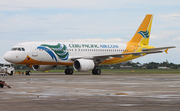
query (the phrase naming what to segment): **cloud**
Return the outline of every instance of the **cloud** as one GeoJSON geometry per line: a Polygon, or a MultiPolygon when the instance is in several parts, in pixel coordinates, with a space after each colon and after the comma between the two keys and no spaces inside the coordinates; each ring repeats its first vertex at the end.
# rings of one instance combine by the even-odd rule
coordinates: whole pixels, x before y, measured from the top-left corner
{"type": "Polygon", "coordinates": [[[176,38],[171,39],[174,41],[179,41],[180,39],[180,37],[176,37],[176,38]]]}
{"type": "MultiPolygon", "coordinates": [[[[1,37],[5,37],[10,36],[19,38],[20,37],[25,40],[29,39],[33,40],[34,39],[41,39],[39,38],[47,39],[50,37],[60,38],[61,39],[65,37],[68,39],[75,38],[85,38],[83,37],[90,38],[98,38],[102,37],[107,38],[127,37],[122,34],[128,33],[127,32],[131,29],[133,29],[129,26],[124,24],[128,24],[129,23],[120,21],[121,17],[122,16],[117,13],[112,13],[107,12],[109,13],[99,13],[101,14],[87,13],[80,14],[72,13],[67,13],[61,14],[63,13],[51,14],[39,14],[41,15],[33,14],[16,14],[9,16],[3,15],[0,19],[0,35],[1,37]],[[108,17],[106,16],[109,15],[108,17]],[[114,18],[111,17],[116,17],[114,18]]],[[[134,29],[133,33],[133,35],[135,31],[134,29]]]]}
{"type": "Polygon", "coordinates": [[[68,39],[60,40],[46,40],[46,42],[55,42],[59,41],[68,42],[74,42],[81,43],[79,42],[84,43],[122,43],[126,41],[124,39],[116,38],[104,39],[98,38],[94,39],[90,38],[85,38],[87,39],[72,39],[66,40],[68,39]]]}
{"type": "Polygon", "coordinates": [[[151,39],[157,39],[155,40],[159,39],[160,40],[169,38],[173,39],[172,38],[179,34],[179,31],[174,30],[176,31],[172,30],[174,31],[168,30],[157,30],[159,31],[154,31],[152,35],[151,34],[151,39]]]}
{"type": "Polygon", "coordinates": [[[126,42],[131,39],[137,29],[142,21],[146,13],[149,12],[154,14],[154,18],[153,22],[151,35],[150,42],[154,46],[160,46],[177,45],[180,38],[179,35],[180,35],[179,28],[180,24],[179,20],[180,14],[178,13],[180,2],[179,0],[170,0],[172,1],[164,0],[149,0],[145,2],[144,0],[50,0],[1,0],[0,9],[0,34],[1,42],[0,46],[4,48],[1,50],[0,57],[13,46],[17,43],[29,41],[57,41],[64,42],[62,41],[70,42],[90,42],[94,43],[105,42],[113,42],[119,43],[126,42]]]}
{"type": "MultiPolygon", "coordinates": [[[[37,8],[60,8],[79,9],[111,9],[116,9],[120,7],[126,7],[123,5],[128,3],[124,1],[114,0],[50,0],[52,1],[46,0],[14,0],[16,1],[8,0],[3,0],[2,2],[1,0],[0,10],[17,10],[22,9],[22,10],[26,9],[37,8]]],[[[134,2],[131,0],[127,0],[132,2],[134,2]]]]}
{"type": "Polygon", "coordinates": [[[170,14],[159,14],[158,17],[159,18],[165,21],[171,21],[175,19],[179,19],[180,18],[180,14],[176,13],[172,13],[170,14]]]}
{"type": "Polygon", "coordinates": [[[151,5],[160,6],[175,5],[180,4],[179,0],[170,0],[172,1],[166,0],[158,0],[160,1],[154,0],[149,1],[151,0],[146,1],[142,0],[1,0],[0,10],[22,10],[36,8],[52,8],[71,9],[117,9],[126,8],[124,9],[133,8],[144,8],[149,9],[151,5]]]}

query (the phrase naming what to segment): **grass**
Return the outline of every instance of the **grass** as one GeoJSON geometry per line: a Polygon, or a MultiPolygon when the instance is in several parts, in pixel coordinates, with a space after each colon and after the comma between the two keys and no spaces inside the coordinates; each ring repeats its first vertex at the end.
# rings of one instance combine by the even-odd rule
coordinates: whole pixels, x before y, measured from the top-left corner
{"type": "MultiPolygon", "coordinates": [[[[101,70],[102,74],[180,74],[180,70],[176,69],[103,69],[101,70]]],[[[64,70],[49,70],[51,74],[52,73],[64,73],[64,70]]],[[[80,72],[74,71],[74,74],[78,73],[79,74],[91,74],[91,71],[85,72],[80,72]]],[[[32,73],[43,73],[46,71],[37,71],[31,70],[32,73]]],[[[16,70],[16,72],[18,71],[25,72],[25,70],[16,70]]]]}

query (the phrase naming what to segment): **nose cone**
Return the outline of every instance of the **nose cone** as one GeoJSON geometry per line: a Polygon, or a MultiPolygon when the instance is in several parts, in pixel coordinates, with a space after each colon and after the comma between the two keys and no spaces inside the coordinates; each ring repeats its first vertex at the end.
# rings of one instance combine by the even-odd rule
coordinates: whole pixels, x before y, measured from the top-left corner
{"type": "Polygon", "coordinates": [[[6,52],[8,53],[5,53],[4,58],[6,61],[11,62],[12,62],[12,54],[10,52],[6,52]]]}
{"type": "Polygon", "coordinates": [[[23,52],[25,51],[10,51],[6,53],[5,52],[4,58],[5,60],[11,63],[19,63],[23,61],[26,57],[25,53],[23,52]]]}

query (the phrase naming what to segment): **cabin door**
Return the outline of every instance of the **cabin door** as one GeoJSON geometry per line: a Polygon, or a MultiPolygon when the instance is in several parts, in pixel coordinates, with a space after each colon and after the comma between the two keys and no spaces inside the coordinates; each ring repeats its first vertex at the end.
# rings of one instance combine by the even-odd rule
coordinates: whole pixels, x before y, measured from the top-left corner
{"type": "Polygon", "coordinates": [[[37,57],[38,56],[38,52],[37,47],[35,44],[31,44],[32,54],[33,57],[37,57]]]}

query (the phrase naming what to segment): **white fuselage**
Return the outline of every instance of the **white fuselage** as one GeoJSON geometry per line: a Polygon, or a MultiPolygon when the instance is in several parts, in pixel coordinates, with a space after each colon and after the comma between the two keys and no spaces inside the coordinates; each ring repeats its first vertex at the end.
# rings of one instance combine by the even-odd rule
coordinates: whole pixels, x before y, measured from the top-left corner
{"type": "MultiPolygon", "coordinates": [[[[72,59],[75,58],[91,58],[95,56],[103,55],[116,54],[120,54],[124,52],[124,51],[129,52],[133,51],[131,50],[126,50],[127,45],[125,44],[107,43],[72,43],[62,42],[64,43],[56,42],[28,42],[24,43],[20,43],[12,48],[17,50],[12,50],[6,53],[5,55],[5,59],[10,62],[13,63],[21,63],[23,60],[28,59],[27,56],[37,61],[45,62],[66,63],[73,63],[72,59]],[[59,43],[61,46],[56,48],[52,48],[47,46],[42,46],[45,48],[43,48],[39,46],[46,45],[54,46],[58,45],[59,43]],[[61,58],[62,55],[68,52],[67,57],[61,58]],[[63,53],[54,53],[55,52],[57,51],[58,52],[58,50],[63,53]],[[47,53],[49,52],[53,52],[54,54],[52,56],[52,53],[47,53]],[[64,46],[64,49],[61,48],[64,46]],[[21,49],[24,48],[24,50],[21,49]],[[17,49],[20,48],[19,50],[17,49]]],[[[30,64],[33,65],[35,64],[30,64]]]]}

